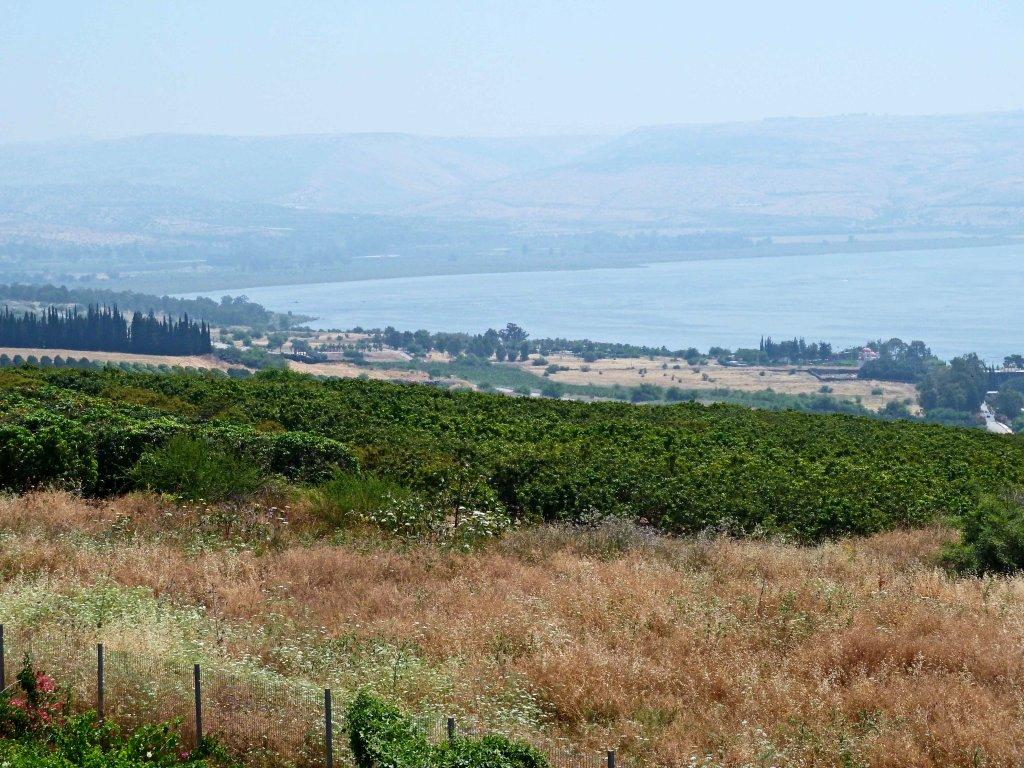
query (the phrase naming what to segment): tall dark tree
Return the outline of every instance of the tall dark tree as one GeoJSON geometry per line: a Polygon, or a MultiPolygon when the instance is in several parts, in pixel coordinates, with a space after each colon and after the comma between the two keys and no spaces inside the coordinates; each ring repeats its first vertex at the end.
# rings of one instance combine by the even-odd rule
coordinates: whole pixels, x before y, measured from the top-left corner
{"type": "Polygon", "coordinates": [[[9,346],[176,355],[206,354],[212,349],[210,329],[206,322],[195,323],[186,314],[174,322],[169,317],[158,318],[152,313],[146,316],[136,311],[129,322],[117,307],[90,305],[83,314],[78,308],[62,310],[50,306],[40,314],[28,312],[19,315],[6,306],[0,314],[0,345],[9,346]]]}

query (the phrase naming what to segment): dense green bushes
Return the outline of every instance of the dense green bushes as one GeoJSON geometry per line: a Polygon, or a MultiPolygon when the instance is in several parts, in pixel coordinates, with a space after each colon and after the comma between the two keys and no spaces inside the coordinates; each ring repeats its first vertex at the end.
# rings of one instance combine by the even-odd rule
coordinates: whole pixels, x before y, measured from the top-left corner
{"type": "MultiPolygon", "coordinates": [[[[115,387],[106,392],[121,402],[98,397],[72,396],[67,391],[42,384],[31,372],[19,371],[0,381],[0,440],[0,490],[20,491],[45,484],[76,488],[90,495],[105,495],[142,487],[173,492],[188,498],[221,498],[253,490],[271,473],[293,481],[318,483],[329,479],[336,471],[357,469],[358,462],[348,446],[325,436],[281,429],[280,425],[271,425],[274,431],[258,430],[256,425],[233,424],[166,414],[154,408],[124,403],[128,389],[115,387]]],[[[168,398],[155,396],[152,402],[167,406],[168,398]]]]}
{"type": "Polygon", "coordinates": [[[738,532],[781,532],[803,540],[921,523],[941,514],[970,511],[983,489],[1024,486],[1024,440],[976,431],[845,416],[760,411],[724,405],[706,407],[690,403],[654,408],[612,403],[587,404],[440,391],[434,388],[355,380],[321,382],[289,373],[265,372],[244,381],[200,375],[160,375],[66,370],[0,372],[0,416],[6,428],[0,450],[19,456],[31,441],[56,439],[44,426],[56,419],[68,445],[56,462],[3,478],[4,487],[18,489],[29,484],[77,479],[89,493],[111,493],[133,486],[131,470],[141,455],[181,432],[295,481],[320,483],[338,467],[350,471],[357,467],[391,484],[407,489],[435,509],[453,515],[485,509],[520,520],[588,520],[601,515],[627,516],[680,533],[720,527],[738,532]]]}
{"type": "Polygon", "coordinates": [[[960,572],[973,574],[992,573],[1011,573],[1024,569],[1024,495],[1008,493],[1000,495],[985,494],[979,503],[961,516],[961,540],[946,546],[943,557],[947,565],[960,572]]]}
{"type": "Polygon", "coordinates": [[[549,762],[538,750],[524,743],[497,736],[486,736],[478,739],[458,738],[440,745],[430,744],[423,730],[395,706],[362,690],[349,704],[346,715],[350,744],[357,768],[547,768],[549,762]]]}
{"type": "Polygon", "coordinates": [[[34,412],[14,423],[0,423],[0,488],[21,489],[47,483],[74,486],[94,486],[98,480],[98,468],[89,433],[81,426],[73,421],[48,412],[34,412]]]}

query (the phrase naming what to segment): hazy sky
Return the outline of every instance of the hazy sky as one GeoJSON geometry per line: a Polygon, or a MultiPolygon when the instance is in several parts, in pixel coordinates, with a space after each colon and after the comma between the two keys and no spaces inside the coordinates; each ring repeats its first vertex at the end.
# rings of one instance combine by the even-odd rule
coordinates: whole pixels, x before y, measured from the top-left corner
{"type": "Polygon", "coordinates": [[[263,2],[148,2],[61,2],[0,0],[0,140],[170,132],[262,134],[303,132],[392,131],[462,135],[615,132],[646,124],[740,120],[783,115],[821,115],[856,112],[915,114],[1024,109],[1024,0],[870,0],[646,2],[471,1],[263,2]]]}

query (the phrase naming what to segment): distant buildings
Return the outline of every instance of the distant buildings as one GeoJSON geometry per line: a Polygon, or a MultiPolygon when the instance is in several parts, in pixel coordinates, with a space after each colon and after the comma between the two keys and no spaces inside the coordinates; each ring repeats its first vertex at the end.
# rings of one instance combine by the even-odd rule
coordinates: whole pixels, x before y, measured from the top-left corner
{"type": "Polygon", "coordinates": [[[858,356],[858,360],[862,363],[879,359],[879,353],[867,346],[863,346],[859,352],[858,356]]]}

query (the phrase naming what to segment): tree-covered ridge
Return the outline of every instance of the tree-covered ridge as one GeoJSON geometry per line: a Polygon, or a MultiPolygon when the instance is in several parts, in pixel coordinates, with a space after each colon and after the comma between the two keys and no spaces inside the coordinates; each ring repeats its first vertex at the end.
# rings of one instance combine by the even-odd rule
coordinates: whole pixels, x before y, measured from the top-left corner
{"type": "Polygon", "coordinates": [[[175,321],[168,317],[158,319],[152,312],[147,315],[135,311],[130,322],[117,307],[89,305],[84,313],[77,308],[62,310],[50,306],[41,314],[27,311],[20,314],[5,306],[0,314],[0,346],[59,349],[109,351],[145,354],[178,355],[207,354],[212,349],[210,327],[204,322],[196,323],[186,315],[175,321]]]}
{"type": "Polygon", "coordinates": [[[439,510],[488,509],[518,521],[543,520],[585,521],[601,515],[624,515],[677,533],[722,528],[739,532],[776,531],[804,540],[918,524],[971,508],[984,490],[1024,485],[1024,440],[968,430],[843,416],[757,411],[734,406],[683,404],[659,408],[519,399],[359,380],[318,381],[288,373],[266,372],[243,381],[211,376],[20,370],[0,373],[1,462],[6,468],[0,486],[13,489],[55,481],[82,485],[88,492],[131,488],[132,469],[142,454],[182,432],[236,448],[248,456],[283,456],[277,464],[286,475],[302,478],[305,450],[319,462],[346,445],[362,470],[405,488],[439,510]],[[292,435],[302,451],[278,446],[275,434],[292,435]]]}
{"type": "Polygon", "coordinates": [[[284,327],[309,318],[275,313],[243,296],[222,296],[219,301],[204,297],[184,298],[164,295],[160,296],[138,292],[79,287],[73,288],[53,285],[15,284],[0,284],[0,301],[14,301],[61,305],[115,305],[145,314],[152,313],[174,316],[188,316],[220,326],[242,326],[258,329],[284,327]]]}

